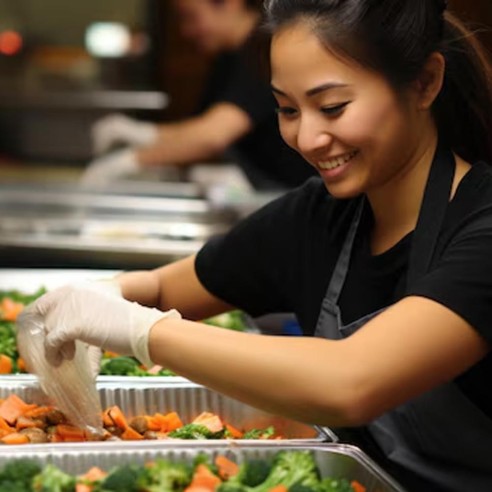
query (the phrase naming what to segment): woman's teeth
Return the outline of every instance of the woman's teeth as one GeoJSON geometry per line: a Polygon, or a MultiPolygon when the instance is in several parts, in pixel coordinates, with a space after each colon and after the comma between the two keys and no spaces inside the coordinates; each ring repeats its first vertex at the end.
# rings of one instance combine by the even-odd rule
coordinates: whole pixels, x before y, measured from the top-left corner
{"type": "Polygon", "coordinates": [[[350,160],[356,155],[357,151],[353,151],[353,152],[334,158],[330,160],[318,162],[318,167],[323,170],[331,170],[336,168],[344,164],[350,160]]]}

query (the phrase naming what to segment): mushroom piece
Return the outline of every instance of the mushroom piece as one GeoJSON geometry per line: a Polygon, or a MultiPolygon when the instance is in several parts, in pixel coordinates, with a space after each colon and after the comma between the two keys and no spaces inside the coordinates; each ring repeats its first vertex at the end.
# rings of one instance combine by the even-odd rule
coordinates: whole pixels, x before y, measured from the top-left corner
{"type": "Polygon", "coordinates": [[[41,443],[45,443],[49,441],[48,437],[46,433],[46,432],[39,428],[33,427],[31,428],[27,428],[20,430],[20,434],[26,435],[29,439],[30,442],[34,444],[41,443]]]}

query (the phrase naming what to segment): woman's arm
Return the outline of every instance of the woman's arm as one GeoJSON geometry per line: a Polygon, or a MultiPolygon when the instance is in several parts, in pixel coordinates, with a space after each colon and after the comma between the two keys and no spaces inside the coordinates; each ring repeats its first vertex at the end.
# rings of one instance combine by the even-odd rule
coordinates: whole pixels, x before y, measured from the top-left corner
{"type": "Polygon", "coordinates": [[[125,299],[147,306],[156,307],[164,311],[171,309],[177,309],[186,319],[198,320],[233,309],[233,307],[214,296],[205,289],[198,279],[195,270],[195,255],[153,270],[129,272],[119,275],[117,279],[125,299]]]}
{"type": "Polygon", "coordinates": [[[371,321],[351,337],[340,341],[306,338],[273,337],[232,332],[183,320],[163,320],[156,323],[150,331],[149,346],[152,360],[182,375],[251,405],[313,423],[335,426],[358,425],[366,423],[386,411],[436,386],[453,379],[476,363],[488,353],[489,345],[468,323],[448,309],[433,301],[418,297],[410,297],[399,302],[371,321]]]}
{"type": "Polygon", "coordinates": [[[177,165],[185,165],[199,161],[213,158],[223,153],[228,147],[248,133],[253,128],[253,123],[249,115],[239,107],[231,103],[216,103],[201,115],[178,122],[159,125],[159,137],[153,145],[140,148],[137,152],[137,159],[141,166],[164,165],[168,164],[177,165]]]}

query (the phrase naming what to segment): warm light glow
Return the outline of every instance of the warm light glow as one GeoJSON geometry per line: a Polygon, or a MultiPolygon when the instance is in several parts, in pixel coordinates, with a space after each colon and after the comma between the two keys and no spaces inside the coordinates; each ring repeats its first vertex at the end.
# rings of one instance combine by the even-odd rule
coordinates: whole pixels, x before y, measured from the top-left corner
{"type": "Polygon", "coordinates": [[[131,41],[131,35],[128,27],[118,23],[102,22],[91,24],[86,30],[85,41],[86,47],[90,54],[97,57],[103,57],[116,58],[124,56],[128,53],[131,41]]]}
{"type": "Polygon", "coordinates": [[[12,56],[20,52],[22,48],[23,44],[23,40],[21,35],[14,31],[4,31],[0,33],[0,54],[8,56],[12,56]]]}

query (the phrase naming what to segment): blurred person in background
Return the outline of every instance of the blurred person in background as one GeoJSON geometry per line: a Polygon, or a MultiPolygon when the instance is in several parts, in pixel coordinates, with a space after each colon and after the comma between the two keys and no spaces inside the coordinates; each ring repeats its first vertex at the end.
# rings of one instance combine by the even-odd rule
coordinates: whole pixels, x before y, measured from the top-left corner
{"type": "Polygon", "coordinates": [[[215,57],[199,110],[196,115],[182,121],[160,124],[138,121],[121,114],[112,114],[96,122],[92,129],[95,154],[100,154],[88,167],[82,178],[85,184],[105,184],[119,178],[136,174],[146,168],[158,166],[183,166],[214,159],[228,152],[228,157],[238,163],[253,186],[258,189],[290,188],[302,184],[313,172],[303,159],[283,142],[279,132],[275,110],[276,104],[271,92],[267,78],[260,71],[260,34],[257,29],[260,13],[257,0],[172,0],[183,37],[192,42],[203,55],[215,57]],[[126,147],[107,154],[117,143],[126,147]]]}

